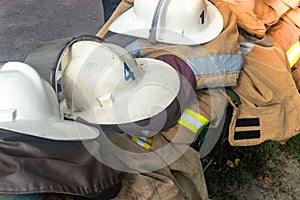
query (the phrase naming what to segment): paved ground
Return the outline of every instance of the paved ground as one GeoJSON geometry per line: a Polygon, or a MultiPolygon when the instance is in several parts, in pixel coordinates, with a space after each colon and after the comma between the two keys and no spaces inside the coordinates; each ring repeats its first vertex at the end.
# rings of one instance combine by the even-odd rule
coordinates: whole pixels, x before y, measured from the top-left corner
{"type": "Polygon", "coordinates": [[[102,2],[101,0],[29,0],[0,0],[0,61],[23,61],[28,53],[29,53],[40,43],[60,38],[76,36],[83,34],[96,34],[104,22],[104,18],[102,2]]]}

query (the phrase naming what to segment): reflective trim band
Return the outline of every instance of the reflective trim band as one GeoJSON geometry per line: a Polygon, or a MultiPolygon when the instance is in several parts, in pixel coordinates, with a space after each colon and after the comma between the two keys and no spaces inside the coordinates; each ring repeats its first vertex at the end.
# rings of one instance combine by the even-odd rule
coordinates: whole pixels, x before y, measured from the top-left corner
{"type": "Polygon", "coordinates": [[[202,131],[203,127],[207,125],[209,122],[209,120],[203,116],[189,109],[185,109],[181,116],[178,120],[178,124],[180,124],[184,126],[193,132],[193,133],[198,134],[202,131]]]}
{"type": "MultiPolygon", "coordinates": [[[[239,71],[242,69],[244,62],[243,55],[241,54],[218,54],[220,55],[191,58],[186,58],[185,61],[192,70],[193,72],[196,76],[201,75],[214,74],[218,74],[222,73],[239,71]]],[[[143,47],[139,40],[135,40],[135,41],[126,46],[125,49],[134,57],[136,57],[136,55],[140,55],[142,57],[146,57],[148,56],[144,54],[142,47],[143,49],[143,47]]],[[[176,56],[178,53],[177,54],[175,50],[174,55],[176,56]]]]}
{"type": "Polygon", "coordinates": [[[248,55],[249,53],[250,52],[251,52],[255,45],[255,44],[248,42],[244,41],[246,42],[239,42],[241,51],[242,51],[243,55],[248,55]]]}
{"type": "Polygon", "coordinates": [[[290,64],[290,67],[293,67],[296,62],[297,62],[300,57],[300,46],[299,41],[297,42],[293,45],[291,47],[286,53],[287,56],[290,64]]]}
{"type": "Polygon", "coordinates": [[[148,137],[150,138],[146,137],[139,137],[139,139],[149,144],[150,145],[152,145],[153,139],[153,138],[148,137]]]}
{"type": "Polygon", "coordinates": [[[140,55],[141,57],[145,57],[147,56],[143,54],[142,46],[140,42],[138,41],[140,40],[135,40],[135,41],[126,46],[125,48],[128,52],[128,53],[134,57],[137,57],[135,56],[140,55]]]}
{"type": "Polygon", "coordinates": [[[205,125],[207,125],[209,122],[209,120],[203,116],[189,109],[185,109],[184,112],[185,113],[193,117],[201,122],[205,125]]]}
{"type": "Polygon", "coordinates": [[[137,137],[132,136],[132,140],[137,144],[142,147],[148,150],[151,148],[151,147],[152,146],[147,143],[143,141],[137,137]]]}
{"type": "Polygon", "coordinates": [[[188,122],[180,118],[178,121],[178,124],[180,124],[184,126],[193,132],[193,133],[198,134],[199,130],[199,129],[188,122]]]}
{"type": "Polygon", "coordinates": [[[222,73],[230,72],[239,71],[242,69],[244,63],[243,56],[242,54],[221,54],[219,55],[211,56],[195,58],[190,58],[186,60],[186,62],[192,70],[195,75],[219,74],[222,73]]]}

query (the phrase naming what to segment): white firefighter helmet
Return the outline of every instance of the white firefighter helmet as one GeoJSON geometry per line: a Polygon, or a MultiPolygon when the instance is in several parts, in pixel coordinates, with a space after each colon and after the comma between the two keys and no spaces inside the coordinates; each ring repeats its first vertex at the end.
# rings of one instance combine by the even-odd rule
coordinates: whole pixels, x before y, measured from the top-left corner
{"type": "Polygon", "coordinates": [[[65,99],[61,105],[61,109],[70,114],[72,118],[79,117],[90,123],[111,125],[112,124],[123,124],[151,118],[153,116],[163,111],[171,104],[178,94],[180,84],[178,75],[175,69],[166,63],[158,60],[147,58],[138,58],[134,59],[126,50],[119,46],[112,44],[89,41],[81,41],[76,43],[69,49],[68,62],[62,63],[62,89],[65,99]]]}
{"type": "Polygon", "coordinates": [[[95,128],[90,127],[81,123],[62,119],[62,115],[59,110],[59,104],[54,90],[46,80],[41,79],[38,73],[31,67],[25,63],[17,62],[6,62],[0,69],[0,91],[1,95],[0,104],[0,128],[28,135],[55,140],[60,140],[69,141],[95,139],[99,135],[99,131],[95,128]]]}
{"type": "Polygon", "coordinates": [[[135,0],[133,7],[129,9],[120,16],[110,25],[109,30],[116,33],[124,34],[142,38],[154,39],[160,42],[173,44],[194,45],[205,43],[211,41],[219,35],[223,28],[223,19],[221,14],[215,6],[210,2],[206,0],[147,0],[135,0]]]}

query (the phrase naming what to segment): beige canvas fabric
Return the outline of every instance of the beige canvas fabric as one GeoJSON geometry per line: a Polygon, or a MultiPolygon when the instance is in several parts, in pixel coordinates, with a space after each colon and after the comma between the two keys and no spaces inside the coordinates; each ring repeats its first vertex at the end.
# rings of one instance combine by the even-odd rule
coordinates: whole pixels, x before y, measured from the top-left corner
{"type": "MultiPolygon", "coordinates": [[[[268,7],[269,5],[270,10],[274,10],[272,12],[276,14],[275,16],[277,17],[273,18],[273,20],[265,24],[270,25],[272,25],[276,23],[281,17],[284,14],[291,8],[289,5],[280,0],[264,0],[264,2],[268,7]]],[[[264,17],[268,17],[269,13],[265,13],[264,17]]],[[[263,13],[259,13],[260,15],[263,13]]]]}
{"type": "MultiPolygon", "coordinates": [[[[296,27],[289,24],[283,20],[279,20],[276,24],[271,27],[270,28],[267,33],[268,35],[275,43],[280,48],[286,53],[292,46],[299,42],[299,38],[297,30],[296,27]]],[[[293,66],[292,64],[291,67],[293,66]]]]}
{"type": "Polygon", "coordinates": [[[289,10],[286,14],[285,12],[285,16],[289,19],[294,23],[296,27],[300,28],[300,7],[296,7],[296,8],[289,10]]]}
{"type": "Polygon", "coordinates": [[[288,12],[292,9],[296,9],[299,3],[299,0],[264,0],[262,1],[256,1],[255,4],[254,9],[253,9],[256,14],[266,25],[270,26],[276,23],[284,14],[288,12]]]}
{"type": "Polygon", "coordinates": [[[289,6],[294,9],[298,6],[300,5],[300,0],[281,0],[281,1],[289,6]]]}
{"type": "MultiPolygon", "coordinates": [[[[122,187],[120,192],[115,199],[121,200],[126,199],[130,200],[137,199],[155,199],[172,200],[176,199],[180,200],[184,199],[195,200],[208,199],[208,194],[204,176],[198,152],[187,146],[187,150],[175,161],[164,167],[154,171],[138,173],[129,173],[127,177],[122,182],[122,187]]],[[[132,152],[141,153],[141,152],[146,153],[150,151],[144,149],[133,142],[128,135],[122,134],[124,135],[109,135],[111,141],[121,148],[132,152]]],[[[154,151],[163,147],[169,143],[162,134],[159,133],[154,136],[152,151],[154,151]]],[[[135,160],[135,167],[147,168],[147,166],[160,165],[166,161],[162,160],[158,162],[153,162],[153,160],[144,158],[146,159],[139,161],[135,160]]]]}
{"type": "Polygon", "coordinates": [[[256,15],[253,11],[254,5],[255,5],[255,1],[245,1],[225,0],[227,1],[230,8],[235,14],[237,18],[237,25],[252,35],[257,37],[260,38],[264,37],[266,34],[266,29],[265,25],[256,15]],[[244,2],[248,2],[252,4],[251,5],[247,5],[249,4],[244,2]]]}
{"type": "Polygon", "coordinates": [[[238,26],[242,28],[249,33],[260,38],[265,36],[266,30],[276,24],[280,18],[286,18],[293,24],[299,27],[300,21],[300,12],[299,7],[295,6],[299,1],[295,0],[290,1],[290,4],[286,4],[284,1],[276,0],[247,1],[231,0],[225,0],[236,15],[237,19],[238,26]]]}
{"type": "Polygon", "coordinates": [[[300,97],[295,84],[288,70],[289,64],[283,51],[275,47],[264,47],[255,45],[252,50],[245,58],[245,63],[240,77],[238,86],[233,89],[239,97],[241,101],[241,105],[237,106],[228,98],[234,109],[229,131],[229,141],[232,146],[245,146],[256,145],[268,140],[285,141],[300,132],[300,97]]]}
{"type": "Polygon", "coordinates": [[[297,28],[292,24],[290,24],[284,20],[280,20],[268,30],[268,36],[273,40],[275,45],[283,50],[287,56],[289,61],[289,65],[292,71],[292,76],[295,82],[298,89],[300,89],[300,72],[299,67],[300,69],[300,64],[299,60],[300,56],[299,37],[297,28]]]}
{"type": "MultiPolygon", "coordinates": [[[[289,18],[285,15],[283,15],[282,18],[283,20],[293,26],[296,24],[289,18]]],[[[300,27],[296,26],[296,29],[297,27],[299,38],[300,36],[300,27]]]]}
{"type": "Polygon", "coordinates": [[[256,1],[254,0],[225,0],[225,1],[230,3],[233,4],[237,5],[242,8],[246,10],[252,11],[254,7],[256,1]]]}
{"type": "Polygon", "coordinates": [[[300,55],[299,43],[300,31],[300,8],[296,6],[300,1],[291,1],[289,5],[293,8],[287,11],[275,25],[271,27],[268,33],[280,48],[287,54],[292,72],[292,76],[295,82],[298,89],[300,89],[300,63],[299,59],[300,55]]]}
{"type": "MultiPolygon", "coordinates": [[[[295,22],[300,21],[300,11],[298,14],[298,9],[290,9],[283,15],[281,19],[267,29],[261,19],[263,16],[273,18],[275,12],[263,1],[255,1],[255,9],[252,9],[257,13],[255,13],[250,10],[245,8],[243,3],[239,1],[228,0],[230,7],[237,16],[238,27],[239,26],[245,31],[240,31],[246,41],[264,46],[270,46],[274,45],[282,49],[287,55],[289,59],[290,67],[292,67],[292,75],[297,86],[297,88],[300,88],[300,75],[299,64],[296,45],[299,43],[299,30],[295,22]],[[290,20],[287,16],[290,16],[290,20]]],[[[270,2],[276,4],[277,1],[270,2]]],[[[283,12],[287,11],[283,8],[283,12]]],[[[281,4],[282,2],[277,3],[281,4]]]]}

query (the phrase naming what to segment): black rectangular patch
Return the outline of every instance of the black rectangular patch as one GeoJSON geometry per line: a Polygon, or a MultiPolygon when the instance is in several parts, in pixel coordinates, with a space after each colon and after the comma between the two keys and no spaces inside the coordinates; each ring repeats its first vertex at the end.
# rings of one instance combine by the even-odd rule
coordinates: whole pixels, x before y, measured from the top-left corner
{"type": "Polygon", "coordinates": [[[241,131],[235,132],[234,139],[235,140],[251,139],[255,139],[260,138],[260,131],[258,130],[254,130],[250,131],[241,131]]]}
{"type": "Polygon", "coordinates": [[[243,118],[241,119],[237,119],[236,122],[236,127],[241,127],[256,126],[260,126],[260,123],[259,118],[243,118]]]}

